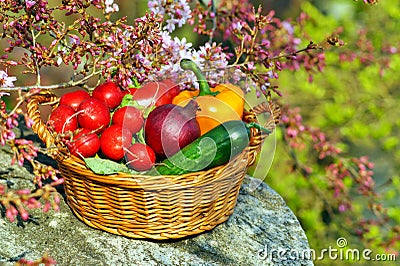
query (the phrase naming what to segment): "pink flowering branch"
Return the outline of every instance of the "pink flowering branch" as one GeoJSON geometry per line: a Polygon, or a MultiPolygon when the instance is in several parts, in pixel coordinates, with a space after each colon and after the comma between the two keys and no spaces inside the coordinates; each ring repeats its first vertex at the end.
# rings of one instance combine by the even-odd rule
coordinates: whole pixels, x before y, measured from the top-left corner
{"type": "MultiPolygon", "coordinates": [[[[270,93],[282,94],[272,82],[274,79],[278,79],[278,72],[284,70],[294,71],[302,67],[309,73],[311,81],[314,72],[323,70],[325,63],[324,50],[332,46],[343,46],[344,44],[335,33],[320,42],[311,41],[304,47],[300,46],[301,41],[295,35],[296,24],[289,20],[283,21],[275,17],[274,10],[264,15],[261,8],[256,9],[249,1],[221,1],[216,9],[212,0],[208,5],[195,1],[196,7],[188,20],[190,24],[196,25],[193,31],[208,36],[210,40],[221,39],[230,44],[235,50],[227,52],[227,57],[232,63],[218,70],[229,68],[239,68],[245,77],[250,77],[263,94],[270,98],[270,93]]],[[[308,18],[303,15],[298,18],[297,24],[301,25],[308,18]]]]}
{"type": "Polygon", "coordinates": [[[371,30],[364,28],[358,31],[358,40],[352,44],[348,44],[345,49],[342,49],[339,55],[340,62],[352,62],[357,61],[364,66],[368,66],[372,64],[375,64],[379,66],[379,74],[382,75],[384,74],[385,70],[390,69],[391,59],[393,55],[400,53],[400,44],[391,44],[386,41],[383,42],[380,48],[374,46],[369,35],[370,35],[371,30]]]}
{"type": "Polygon", "coordinates": [[[59,179],[49,184],[47,184],[40,188],[34,191],[27,189],[12,191],[14,190],[7,190],[4,185],[0,185],[0,205],[5,209],[6,217],[12,222],[14,221],[17,215],[18,215],[25,221],[29,219],[29,214],[27,209],[36,209],[41,208],[45,212],[49,211],[50,209],[59,210],[59,205],[60,199],[55,187],[63,183],[63,179],[59,179]],[[39,199],[44,202],[42,204],[39,199]]]}
{"type": "MultiPolygon", "coordinates": [[[[373,5],[378,3],[380,1],[378,0],[363,0],[364,3],[367,4],[373,5]]],[[[355,0],[357,1],[359,0],[355,0]]]]}
{"type": "Polygon", "coordinates": [[[40,258],[38,259],[33,261],[25,259],[25,258],[20,259],[14,264],[17,266],[37,266],[41,265],[50,266],[57,265],[57,261],[55,260],[51,257],[46,254],[45,254],[40,258]]]}
{"type": "Polygon", "coordinates": [[[364,218],[352,220],[353,225],[361,239],[367,242],[372,240],[366,238],[364,234],[368,233],[371,226],[376,225],[387,228],[387,234],[386,239],[380,244],[387,248],[395,248],[396,242],[400,237],[400,227],[394,223],[387,214],[387,210],[380,201],[380,195],[376,190],[375,183],[373,177],[374,164],[368,160],[368,157],[364,156],[353,158],[347,158],[343,153],[341,149],[337,147],[337,143],[330,141],[322,131],[316,128],[309,127],[303,124],[302,117],[298,108],[292,109],[286,107],[283,112],[282,121],[281,126],[284,132],[283,139],[287,145],[289,153],[293,163],[293,170],[297,171],[307,180],[317,197],[324,202],[328,212],[331,217],[346,213],[352,214],[352,202],[354,199],[354,193],[363,196],[367,203],[366,207],[374,218],[364,218]],[[316,185],[313,180],[319,176],[322,170],[323,180],[328,190],[332,192],[331,195],[324,193],[322,188],[316,185]],[[307,160],[299,159],[302,152],[307,152],[307,160]],[[346,179],[351,179],[350,186],[346,184],[346,179]],[[316,155],[312,160],[312,154],[316,155]]]}
{"type": "Polygon", "coordinates": [[[157,64],[164,64],[163,58],[157,58],[160,40],[160,30],[162,18],[152,13],[148,13],[144,16],[136,19],[134,25],[126,25],[126,18],[122,18],[115,21],[110,20],[110,13],[117,11],[117,6],[106,1],[91,1],[91,3],[84,3],[80,1],[60,1],[57,7],[50,7],[46,1],[39,1],[29,5],[29,0],[24,6],[11,1],[0,1],[0,13],[9,15],[0,17],[0,21],[3,25],[3,39],[7,40],[9,46],[4,49],[5,54],[0,57],[0,63],[6,67],[24,66],[23,73],[31,73],[36,75],[36,84],[19,86],[13,88],[1,86],[0,90],[8,91],[17,90],[28,91],[35,88],[46,89],[53,89],[82,86],[91,78],[102,76],[107,79],[114,77],[123,87],[132,84],[132,78],[142,81],[157,64]],[[68,82],[51,85],[42,85],[41,69],[45,67],[59,67],[63,65],[70,66],[74,69],[73,78],[68,82]],[[55,19],[54,11],[63,11],[65,16],[76,16],[73,22],[68,23],[55,19]],[[101,10],[105,16],[103,20],[94,16],[87,10],[92,7],[101,10]],[[14,52],[15,48],[21,48],[27,52],[21,54],[14,52]],[[153,60],[154,64],[146,65],[153,60]],[[147,58],[146,63],[142,60],[147,58]]]}
{"type": "MultiPolygon", "coordinates": [[[[24,92],[30,92],[30,94],[26,95],[25,98],[29,98],[35,90],[53,90],[70,88],[78,86],[82,86],[84,87],[87,82],[92,78],[97,76],[102,73],[101,72],[100,70],[95,70],[93,67],[92,71],[85,76],[77,79],[73,79],[67,82],[55,84],[47,85],[40,85],[42,84],[36,85],[15,86],[11,87],[0,87],[0,90],[4,91],[13,92],[11,91],[24,92]]],[[[73,75],[76,76],[78,75],[73,75]]]]}
{"type": "MultiPolygon", "coordinates": [[[[25,119],[25,125],[29,127],[32,125],[32,121],[27,115],[22,112],[21,107],[23,103],[33,95],[37,94],[41,90],[33,89],[23,95],[20,90],[17,98],[17,102],[12,110],[7,112],[5,103],[0,97],[0,142],[1,146],[9,145],[12,154],[11,165],[16,163],[22,167],[27,160],[31,164],[35,178],[32,182],[40,188],[33,192],[29,190],[19,190],[15,191],[6,189],[3,185],[0,185],[0,204],[5,210],[7,218],[12,222],[18,214],[23,220],[27,220],[29,216],[27,209],[33,209],[42,207],[37,198],[41,198],[44,202],[43,210],[47,211],[51,208],[58,210],[59,197],[54,187],[63,183],[63,179],[59,179],[56,175],[60,172],[51,166],[45,165],[36,160],[39,150],[31,140],[22,139],[17,139],[14,130],[19,124],[18,119],[19,115],[23,114],[25,119]],[[52,184],[43,186],[42,180],[53,180],[52,184]]],[[[41,152],[46,152],[46,149],[41,152]]]]}
{"type": "MultiPolygon", "coordinates": [[[[351,178],[358,186],[356,190],[357,193],[375,200],[378,194],[375,190],[373,178],[372,180],[374,164],[368,161],[368,157],[353,158],[347,159],[342,154],[342,150],[337,147],[336,143],[329,141],[325,134],[319,129],[306,126],[303,124],[299,109],[290,109],[286,108],[282,120],[282,126],[285,133],[283,137],[289,148],[292,153],[300,152],[310,147],[316,154],[316,159],[320,161],[328,159],[333,162],[329,164],[325,169],[328,184],[328,188],[334,191],[334,197],[338,200],[336,204],[339,211],[343,212],[351,209],[350,200],[350,194],[343,182],[345,178],[351,178]]],[[[296,168],[300,168],[303,175],[308,178],[313,172],[313,168],[302,165],[298,160],[298,156],[292,156],[295,160],[296,168]]]]}
{"type": "Polygon", "coordinates": [[[33,173],[35,177],[33,181],[39,188],[33,192],[27,189],[23,190],[6,190],[5,186],[0,185],[0,205],[5,208],[7,218],[13,222],[16,216],[20,215],[23,220],[27,220],[29,218],[29,214],[26,209],[34,209],[42,207],[42,204],[37,200],[41,198],[44,202],[43,209],[46,213],[50,209],[59,210],[58,204],[60,200],[57,192],[55,186],[62,184],[64,180],[62,178],[58,178],[59,171],[51,166],[44,164],[34,159],[37,156],[38,148],[34,146],[32,141],[21,139],[8,139],[7,144],[11,147],[11,151],[13,155],[11,164],[15,164],[17,162],[21,167],[25,161],[29,161],[33,169],[33,173]],[[43,186],[42,180],[52,180],[52,184],[47,184],[43,186]]]}

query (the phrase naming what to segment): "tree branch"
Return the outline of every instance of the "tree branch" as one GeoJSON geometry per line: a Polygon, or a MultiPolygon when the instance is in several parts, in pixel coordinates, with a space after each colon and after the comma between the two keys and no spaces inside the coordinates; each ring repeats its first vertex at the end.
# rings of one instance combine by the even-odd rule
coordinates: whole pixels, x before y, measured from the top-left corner
{"type": "Polygon", "coordinates": [[[0,87],[0,91],[11,92],[16,91],[20,91],[27,92],[33,89],[52,90],[59,89],[63,89],[77,86],[85,84],[91,77],[101,74],[101,70],[97,71],[93,70],[93,72],[79,80],[70,80],[69,82],[57,84],[49,85],[31,85],[25,86],[5,87],[0,87]]]}

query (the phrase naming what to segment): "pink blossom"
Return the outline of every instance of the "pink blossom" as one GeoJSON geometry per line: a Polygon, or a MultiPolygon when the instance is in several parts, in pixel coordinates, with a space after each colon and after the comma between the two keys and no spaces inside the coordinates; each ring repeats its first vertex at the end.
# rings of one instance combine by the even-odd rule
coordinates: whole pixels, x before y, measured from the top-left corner
{"type": "Polygon", "coordinates": [[[105,0],[105,13],[110,13],[117,12],[119,11],[119,7],[115,2],[114,4],[114,0],[105,0]]]}
{"type": "Polygon", "coordinates": [[[0,70],[0,87],[14,87],[14,83],[17,79],[16,77],[12,76],[8,76],[7,72],[0,70]]]}
{"type": "Polygon", "coordinates": [[[155,14],[161,15],[165,17],[166,24],[162,29],[170,32],[174,31],[176,27],[181,27],[192,17],[190,8],[189,4],[187,0],[149,0],[148,5],[149,9],[155,14]]]}
{"type": "Polygon", "coordinates": [[[25,3],[27,8],[29,9],[36,4],[36,1],[34,0],[26,0],[25,3]]]}

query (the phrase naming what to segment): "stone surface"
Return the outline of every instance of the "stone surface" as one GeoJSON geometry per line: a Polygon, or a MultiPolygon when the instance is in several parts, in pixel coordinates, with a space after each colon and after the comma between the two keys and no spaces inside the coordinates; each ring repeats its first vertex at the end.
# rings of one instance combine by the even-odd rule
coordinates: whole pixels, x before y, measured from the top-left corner
{"type": "MultiPolygon", "coordinates": [[[[72,213],[68,206],[62,200],[60,212],[51,211],[45,214],[38,210],[32,212],[35,222],[23,223],[23,227],[16,222],[10,223],[4,216],[0,216],[0,265],[13,265],[15,260],[22,257],[32,260],[38,259],[46,252],[57,261],[59,265],[208,265],[313,265],[311,260],[294,259],[293,254],[300,253],[309,249],[308,241],[297,219],[285,203],[283,199],[266,184],[258,184],[254,178],[246,177],[240,193],[235,211],[228,221],[218,226],[214,230],[192,237],[176,241],[165,241],[161,242],[131,239],[110,234],[87,226],[78,220],[72,213]],[[278,250],[283,257],[278,258],[278,250]]],[[[4,185],[7,181],[12,188],[27,187],[31,179],[30,173],[24,168],[9,166],[10,158],[3,150],[0,154],[0,183],[4,185]]]]}

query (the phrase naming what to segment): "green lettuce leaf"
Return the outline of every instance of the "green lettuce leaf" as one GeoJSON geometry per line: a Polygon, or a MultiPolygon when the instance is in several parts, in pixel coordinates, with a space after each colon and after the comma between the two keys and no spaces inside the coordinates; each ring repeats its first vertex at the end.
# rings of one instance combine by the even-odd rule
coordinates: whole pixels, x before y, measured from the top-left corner
{"type": "Polygon", "coordinates": [[[147,118],[150,112],[156,108],[156,106],[155,105],[145,106],[140,105],[135,99],[134,101],[133,95],[129,94],[126,94],[123,98],[119,107],[120,108],[127,106],[132,106],[138,109],[139,110],[143,111],[143,117],[146,118],[147,118]]]}
{"type": "Polygon", "coordinates": [[[128,168],[126,165],[112,161],[107,159],[103,159],[98,157],[92,157],[88,158],[84,158],[84,160],[88,168],[97,174],[108,175],[119,173],[121,172],[126,173],[136,174],[139,173],[135,171],[128,168]]]}

